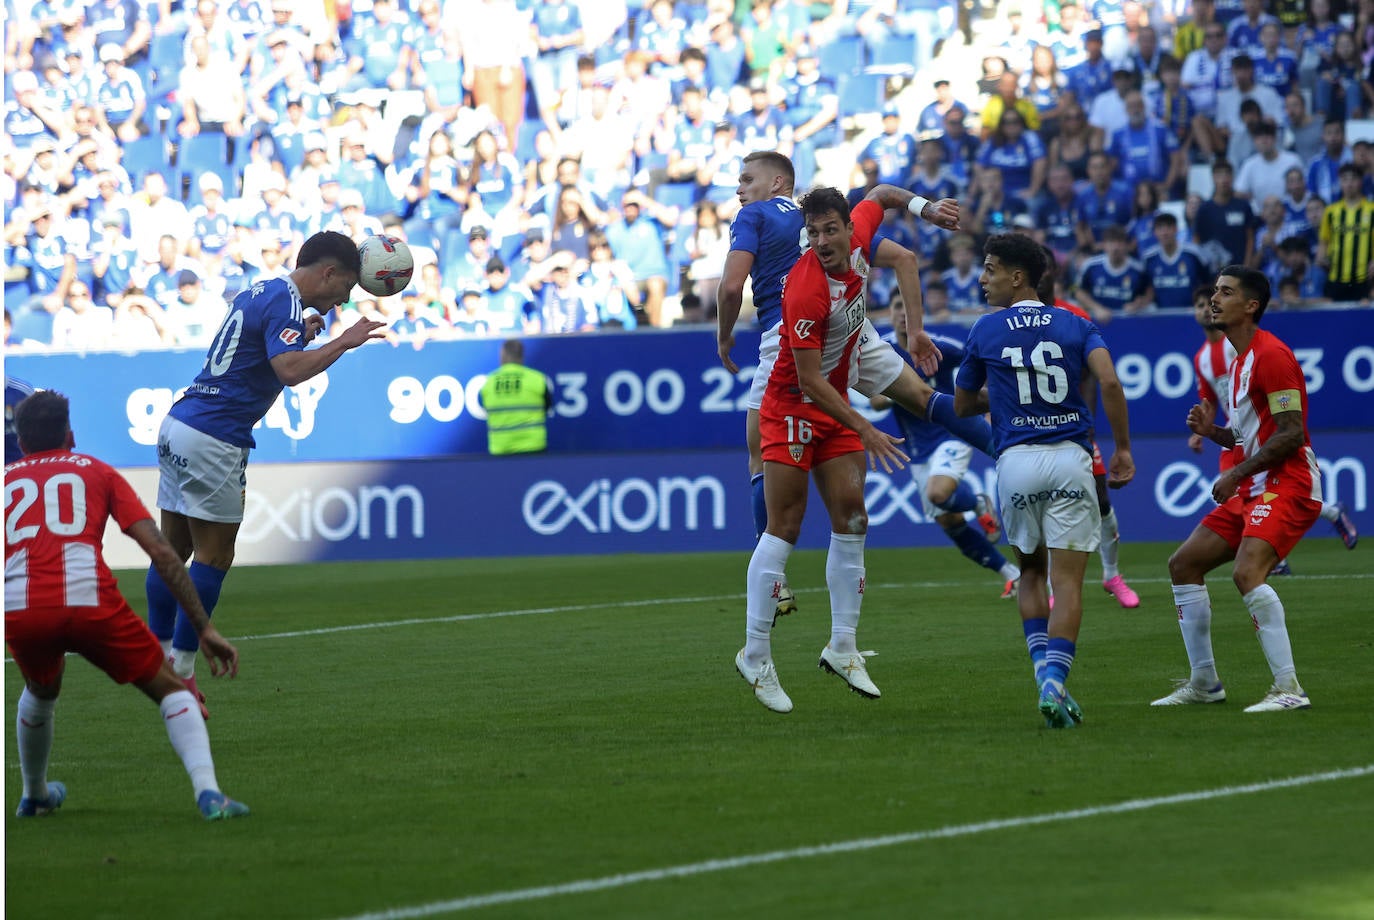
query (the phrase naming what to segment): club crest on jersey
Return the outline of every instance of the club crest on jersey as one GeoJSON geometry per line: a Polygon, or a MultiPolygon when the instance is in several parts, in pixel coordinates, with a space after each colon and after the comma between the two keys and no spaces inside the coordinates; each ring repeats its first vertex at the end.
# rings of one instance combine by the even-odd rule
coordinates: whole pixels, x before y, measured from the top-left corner
{"type": "Polygon", "coordinates": [[[794,462],[801,462],[805,450],[804,445],[796,444],[790,444],[788,448],[790,455],[794,462]]]}
{"type": "Polygon", "coordinates": [[[802,319],[795,322],[794,327],[794,331],[799,339],[807,339],[815,324],[815,320],[802,319]]]}
{"type": "Polygon", "coordinates": [[[283,329],[279,334],[279,338],[285,345],[294,345],[301,337],[300,331],[293,329],[283,329]]]}
{"type": "Polygon", "coordinates": [[[1287,394],[1283,394],[1278,397],[1277,402],[1280,409],[1286,411],[1289,407],[1291,403],[1291,396],[1287,394]]]}

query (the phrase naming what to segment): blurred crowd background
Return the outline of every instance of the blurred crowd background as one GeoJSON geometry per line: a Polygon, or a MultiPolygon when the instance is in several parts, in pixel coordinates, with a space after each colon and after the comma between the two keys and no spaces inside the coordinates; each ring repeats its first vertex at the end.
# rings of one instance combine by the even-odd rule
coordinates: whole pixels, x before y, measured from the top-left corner
{"type": "MultiPolygon", "coordinates": [[[[1055,251],[1062,296],[1085,305],[1103,323],[1118,313],[1187,308],[1221,265],[1243,262],[1267,273],[1279,308],[1368,303],[1374,254],[1374,0],[1004,0],[356,0],[5,0],[5,348],[83,350],[205,346],[234,295],[257,280],[289,273],[298,244],[321,229],[403,236],[416,254],[416,277],[405,294],[378,301],[361,293],[340,312],[384,316],[396,341],[653,327],[712,321],[743,155],[777,149],[795,160],[798,193],[817,183],[848,189],[855,201],[876,182],[898,184],[931,198],[960,198],[965,229],[950,235],[891,212],[881,233],[921,253],[925,306],[932,320],[971,319],[981,313],[981,240],[990,232],[1025,231],[1055,251]]],[[[871,280],[871,306],[886,308],[895,282],[879,270],[871,280]]]]}

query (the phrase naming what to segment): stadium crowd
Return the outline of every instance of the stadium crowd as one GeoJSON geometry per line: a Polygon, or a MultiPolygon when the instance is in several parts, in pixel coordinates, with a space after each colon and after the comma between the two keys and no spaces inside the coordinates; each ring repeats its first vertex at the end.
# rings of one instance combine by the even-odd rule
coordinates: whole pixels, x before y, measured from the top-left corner
{"type": "MultiPolygon", "coordinates": [[[[1062,291],[1106,323],[1115,313],[1191,307],[1193,290],[1224,264],[1247,263],[1268,275],[1281,308],[1369,300],[1374,246],[1374,3],[1333,0],[1072,0],[960,4],[940,0],[357,0],[6,0],[4,149],[6,348],[89,350],[207,345],[233,296],[257,280],[287,274],[302,240],[321,229],[403,236],[416,254],[416,278],[404,294],[377,302],[359,292],[344,311],[387,319],[393,340],[587,331],[710,320],[726,251],[741,157],[754,150],[779,150],[795,160],[799,191],[820,180],[862,194],[877,182],[965,202],[964,231],[951,235],[890,211],[880,233],[919,252],[931,320],[973,318],[985,308],[978,282],[983,236],[1019,227],[1056,251],[1062,291]]],[[[894,281],[875,271],[871,305],[885,308],[894,281]]]]}

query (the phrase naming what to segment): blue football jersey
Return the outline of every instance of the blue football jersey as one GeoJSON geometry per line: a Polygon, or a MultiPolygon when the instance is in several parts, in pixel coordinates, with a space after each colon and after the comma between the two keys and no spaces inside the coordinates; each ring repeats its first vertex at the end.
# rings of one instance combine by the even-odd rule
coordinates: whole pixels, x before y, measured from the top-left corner
{"type": "Polygon", "coordinates": [[[979,318],[970,332],[963,362],[955,378],[958,388],[975,392],[987,385],[991,410],[994,446],[999,453],[1016,444],[1075,442],[1091,453],[1092,415],[1079,390],[1087,365],[1087,355],[1106,346],[1096,326],[1070,312],[1029,301],[1022,302],[979,318]]]}
{"type": "MultiPolygon", "coordinates": [[[[926,463],[940,444],[956,438],[948,429],[915,415],[897,403],[892,403],[893,416],[905,440],[901,446],[913,464],[926,463]]],[[[926,378],[936,391],[952,394],[954,387],[954,376],[964,356],[964,342],[951,336],[939,333],[927,333],[943,355],[934,375],[926,378]]],[[[910,365],[916,364],[910,354],[897,344],[895,332],[889,332],[882,337],[910,365]]]]}
{"type": "Polygon", "coordinates": [[[303,349],[305,341],[303,307],[299,292],[288,277],[259,282],[237,294],[209,349],[202,370],[180,400],[174,404],[169,414],[191,427],[220,440],[241,447],[255,447],[251,428],[264,416],[284,388],[269,361],[279,354],[303,349]]]}
{"type": "Polygon", "coordinates": [[[804,221],[800,208],[789,198],[779,196],[765,201],[751,202],[740,210],[731,225],[730,251],[747,251],[755,257],[750,273],[754,302],[760,327],[767,330],[781,321],[781,301],[783,281],[801,256],[801,243],[804,221]]]}
{"type": "Polygon", "coordinates": [[[17,461],[23,457],[23,453],[19,446],[17,433],[14,426],[14,411],[18,404],[34,392],[34,388],[23,380],[6,375],[5,380],[5,438],[4,461],[6,465],[17,461]]]}

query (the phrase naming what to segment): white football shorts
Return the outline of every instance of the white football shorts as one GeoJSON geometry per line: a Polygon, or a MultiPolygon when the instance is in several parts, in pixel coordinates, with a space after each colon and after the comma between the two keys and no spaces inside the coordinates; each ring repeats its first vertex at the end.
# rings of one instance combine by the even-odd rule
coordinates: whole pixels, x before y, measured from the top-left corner
{"type": "Polygon", "coordinates": [[[747,409],[758,411],[761,406],[762,399],[779,353],[780,345],[780,332],[781,320],[772,327],[762,333],[760,342],[758,363],[746,404],[747,409]]]}
{"type": "Polygon", "coordinates": [[[851,367],[850,386],[868,397],[882,393],[899,378],[905,363],[892,346],[881,338],[870,319],[865,318],[858,345],[856,366],[851,367]]]}
{"type": "Polygon", "coordinates": [[[926,462],[912,465],[910,471],[920,493],[924,514],[933,521],[938,516],[948,513],[929,502],[926,496],[927,487],[930,479],[939,476],[945,476],[953,479],[957,482],[962,481],[969,468],[973,448],[967,444],[956,439],[951,439],[938,445],[926,462]]]}
{"type": "Polygon", "coordinates": [[[1008,542],[1027,554],[1040,547],[1090,552],[1099,548],[1101,522],[1092,470],[1091,454],[1070,441],[1051,444],[1025,444],[1012,446],[1002,452],[997,461],[999,503],[1003,526],[1008,542]]]}
{"type": "Polygon", "coordinates": [[[241,523],[244,515],[246,487],[246,471],[249,449],[229,444],[188,426],[169,415],[162,422],[158,438],[159,480],[157,502],[159,508],[200,520],[227,523],[241,523]]]}

